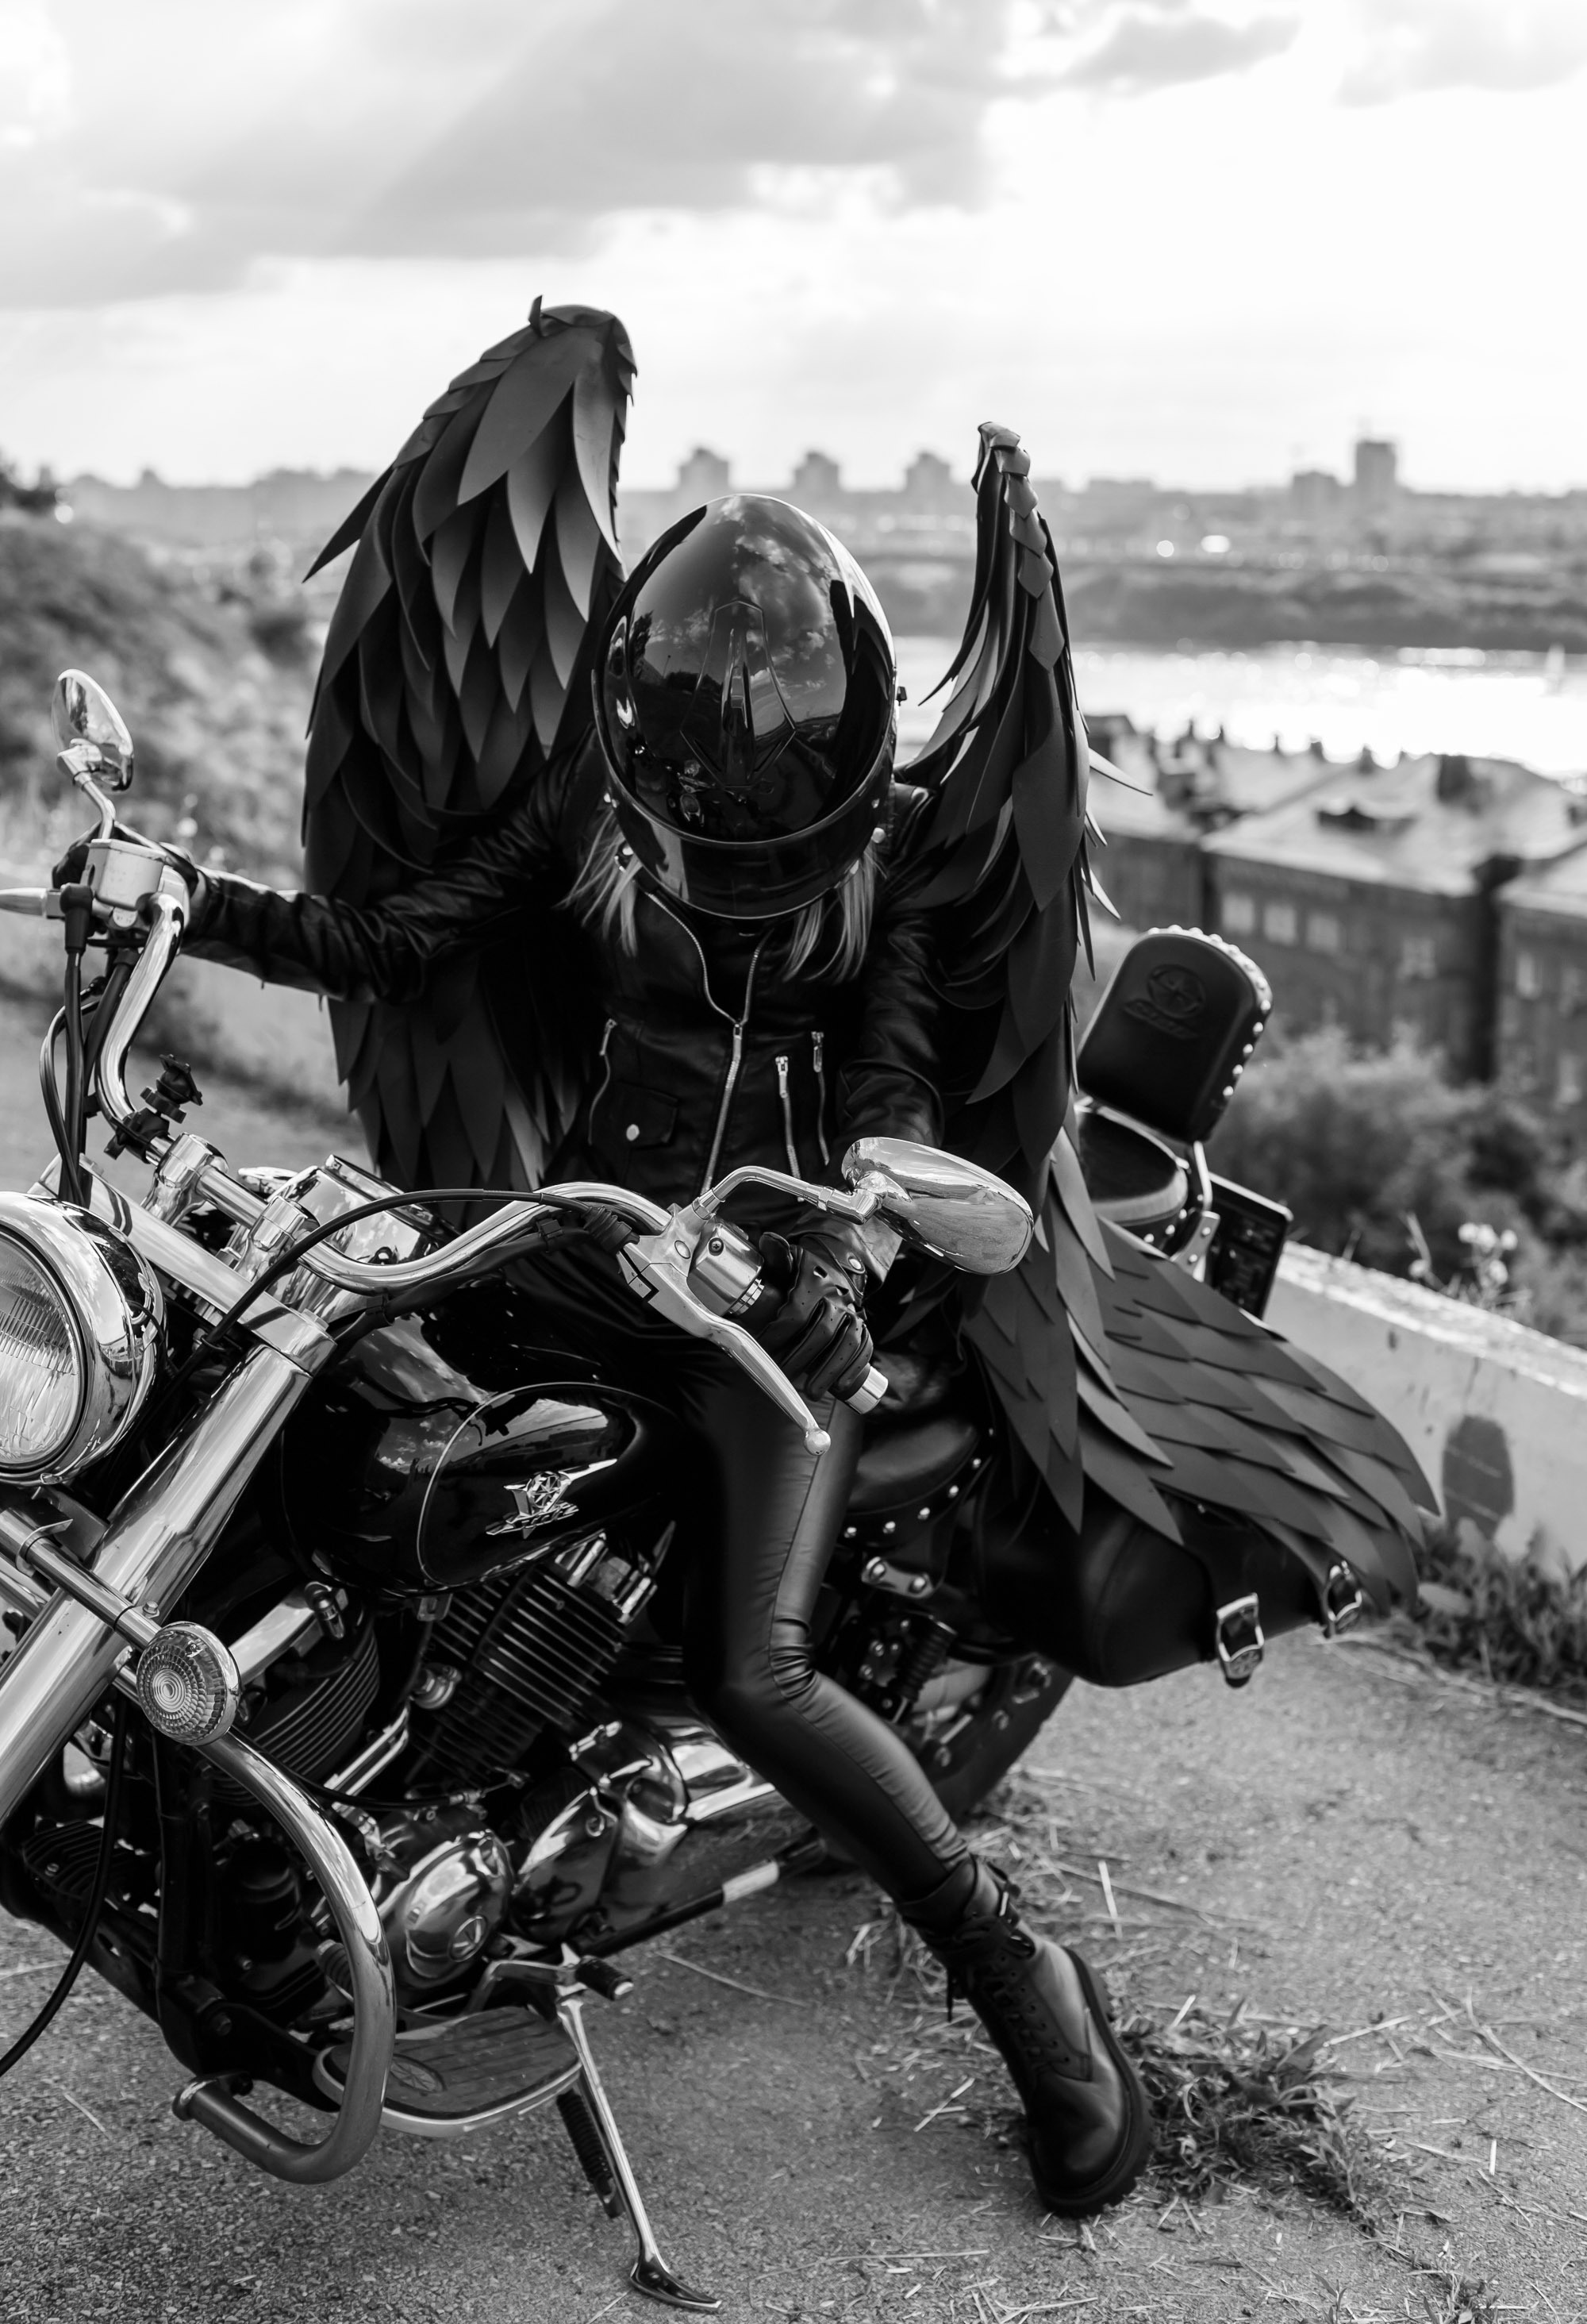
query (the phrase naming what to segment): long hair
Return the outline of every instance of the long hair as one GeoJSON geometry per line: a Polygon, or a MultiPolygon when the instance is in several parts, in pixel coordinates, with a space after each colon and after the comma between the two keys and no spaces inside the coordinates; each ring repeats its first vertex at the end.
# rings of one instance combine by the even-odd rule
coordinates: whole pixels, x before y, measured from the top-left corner
{"type": "MultiPolygon", "coordinates": [[[[784,976],[806,972],[812,981],[842,982],[858,974],[868,945],[880,874],[877,847],[873,840],[837,887],[796,912],[783,916],[784,929],[774,948],[770,964],[784,976]]],[[[622,839],[613,808],[604,806],[594,822],[580,870],[567,897],[568,905],[589,927],[631,955],[637,951],[636,914],[638,861],[622,839]]]]}

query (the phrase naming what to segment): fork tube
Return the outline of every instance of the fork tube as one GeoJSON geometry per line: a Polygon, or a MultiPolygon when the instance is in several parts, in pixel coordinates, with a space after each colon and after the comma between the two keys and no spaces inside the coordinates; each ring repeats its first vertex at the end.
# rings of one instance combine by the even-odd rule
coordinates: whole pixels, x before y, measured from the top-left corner
{"type": "MultiPolygon", "coordinates": [[[[161,1620],[208,1556],[263,1455],[313,1380],[309,1372],[271,1348],[256,1347],[216,1394],[196,1422],[137,1482],[110,1519],[93,1564],[96,1577],[161,1620]]],[[[104,1694],[127,1645],[96,1615],[63,1592],[54,1594],[0,1673],[0,1823],[5,1820],[104,1694]]]]}

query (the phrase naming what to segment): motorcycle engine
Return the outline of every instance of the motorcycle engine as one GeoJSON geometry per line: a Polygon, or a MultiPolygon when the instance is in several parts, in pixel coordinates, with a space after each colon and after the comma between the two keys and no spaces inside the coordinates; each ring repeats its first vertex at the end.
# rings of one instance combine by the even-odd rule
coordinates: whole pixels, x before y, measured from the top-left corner
{"type": "Polygon", "coordinates": [[[417,1788],[462,1787],[480,1784],[515,1767],[546,1730],[570,1737],[580,1733],[588,1707],[622,1649],[629,1626],[655,1589],[655,1557],[638,1557],[598,1529],[547,1550],[527,1568],[501,1573],[458,1591],[433,1636],[412,1704],[413,1751],[406,1772],[417,1788]]]}

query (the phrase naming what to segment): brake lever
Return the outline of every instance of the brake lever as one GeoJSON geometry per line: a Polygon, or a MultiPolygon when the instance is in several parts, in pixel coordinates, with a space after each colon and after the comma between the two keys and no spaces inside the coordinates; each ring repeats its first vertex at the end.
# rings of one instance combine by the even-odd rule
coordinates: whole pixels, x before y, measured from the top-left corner
{"type": "Polygon", "coordinates": [[[742,1326],[709,1312],[688,1288],[687,1280],[701,1231],[683,1213],[674,1212],[664,1229],[625,1244],[616,1256],[628,1286],[666,1319],[693,1336],[706,1341],[745,1370],[757,1385],[802,1431],[807,1450],[818,1456],[828,1451],[831,1438],[816,1422],[806,1403],[771,1357],[742,1326]]]}

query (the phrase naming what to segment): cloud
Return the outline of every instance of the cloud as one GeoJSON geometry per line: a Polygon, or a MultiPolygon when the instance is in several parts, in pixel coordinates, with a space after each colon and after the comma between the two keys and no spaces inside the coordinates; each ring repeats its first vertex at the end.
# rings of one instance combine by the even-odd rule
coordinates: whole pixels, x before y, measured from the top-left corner
{"type": "Polygon", "coordinates": [[[1368,0],[1360,7],[1362,52],[1344,76],[1340,93],[1348,104],[1381,103],[1411,94],[1458,87],[1515,93],[1554,85],[1569,78],[1587,61],[1587,7],[1576,0],[1368,0]]]}
{"type": "Polygon", "coordinates": [[[1300,26],[1295,14],[1260,15],[1243,24],[1160,5],[1150,14],[1132,9],[1119,17],[1099,44],[1074,64],[1063,77],[1069,85],[1125,97],[1246,71],[1283,51],[1291,44],[1300,26]]]}
{"type": "Polygon", "coordinates": [[[716,212],[858,183],[889,206],[976,205],[986,192],[986,114],[1000,97],[1039,94],[1050,72],[1008,68],[1014,0],[294,0],[220,15],[194,0],[65,0],[59,10],[72,79],[69,104],[60,104],[60,41],[0,106],[0,304],[69,305],[235,286],[261,258],[481,257],[579,251],[624,211],[716,212]],[[45,68],[54,134],[40,130],[45,68]],[[115,136],[84,135],[94,119],[115,120],[115,136]]]}

